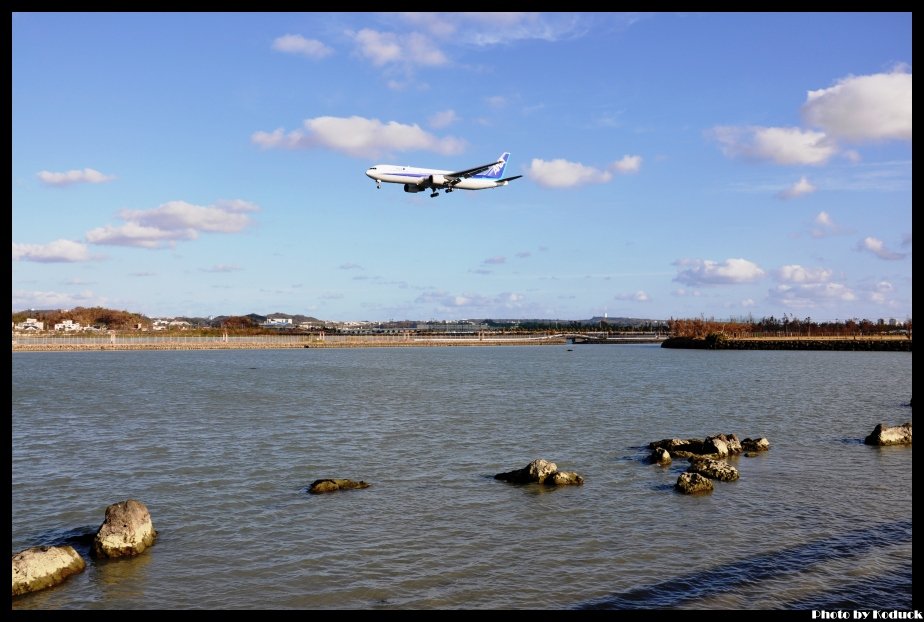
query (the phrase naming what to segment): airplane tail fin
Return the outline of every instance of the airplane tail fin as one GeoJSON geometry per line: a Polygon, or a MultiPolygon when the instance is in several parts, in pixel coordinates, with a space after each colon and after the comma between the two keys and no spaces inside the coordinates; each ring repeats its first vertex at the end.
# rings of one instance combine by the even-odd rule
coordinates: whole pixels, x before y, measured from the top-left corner
{"type": "Polygon", "coordinates": [[[510,154],[509,152],[503,152],[498,158],[495,165],[485,171],[484,176],[489,179],[501,179],[504,174],[510,154]]]}

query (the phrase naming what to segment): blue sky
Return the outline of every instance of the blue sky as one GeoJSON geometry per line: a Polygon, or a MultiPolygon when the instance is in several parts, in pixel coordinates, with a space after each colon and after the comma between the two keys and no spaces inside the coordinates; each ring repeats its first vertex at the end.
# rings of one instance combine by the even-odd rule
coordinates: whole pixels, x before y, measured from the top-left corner
{"type": "Polygon", "coordinates": [[[103,306],[157,317],[289,313],[334,320],[450,320],[470,318],[713,317],[717,319],[793,315],[816,320],[912,317],[911,13],[645,14],[425,13],[235,13],[17,13],[12,15],[12,310],[103,306]],[[503,151],[512,152],[506,174],[525,176],[503,188],[431,196],[375,183],[363,174],[370,165],[388,163],[457,170],[492,161],[503,151]]]}

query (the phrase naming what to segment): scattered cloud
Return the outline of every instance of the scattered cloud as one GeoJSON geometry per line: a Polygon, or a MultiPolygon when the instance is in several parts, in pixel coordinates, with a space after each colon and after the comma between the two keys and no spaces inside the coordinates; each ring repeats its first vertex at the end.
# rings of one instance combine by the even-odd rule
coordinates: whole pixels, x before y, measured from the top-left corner
{"type": "Polygon", "coordinates": [[[300,35],[294,34],[286,34],[275,39],[272,45],[272,49],[280,52],[299,55],[314,59],[321,59],[333,54],[333,49],[321,42],[315,39],[308,39],[300,35]]]}
{"type": "Polygon", "coordinates": [[[289,149],[326,148],[356,157],[376,157],[389,152],[420,150],[449,155],[461,153],[465,147],[465,141],[452,137],[438,137],[423,130],[418,124],[409,125],[392,121],[384,123],[377,119],[370,119],[358,116],[346,117],[323,116],[304,120],[304,130],[294,130],[287,133],[281,128],[271,132],[258,131],[251,136],[252,142],[266,149],[278,148],[289,149]]]}
{"type": "Polygon", "coordinates": [[[830,215],[826,212],[822,211],[815,217],[813,226],[810,231],[810,235],[814,238],[821,238],[848,233],[850,232],[834,222],[830,215]]]}
{"type": "Polygon", "coordinates": [[[87,307],[108,306],[108,301],[90,291],[85,291],[78,293],[70,293],[46,291],[31,291],[13,290],[12,295],[12,309],[66,309],[81,306],[87,307]]]}
{"type": "Polygon", "coordinates": [[[428,122],[431,127],[438,129],[444,128],[458,122],[460,119],[456,112],[452,108],[444,111],[438,112],[432,115],[428,118],[428,122]]]}
{"type": "Polygon", "coordinates": [[[12,243],[12,261],[28,261],[42,263],[68,263],[88,261],[92,259],[88,249],[85,244],[69,240],[61,239],[45,244],[22,244],[12,243]]]}
{"type": "Polygon", "coordinates": [[[113,175],[107,175],[90,168],[86,168],[81,170],[71,170],[64,172],[53,172],[45,170],[40,171],[37,175],[41,182],[46,185],[60,187],[82,183],[90,183],[94,184],[105,183],[117,178],[113,175]]]}
{"type": "Polygon", "coordinates": [[[499,306],[508,309],[514,309],[520,307],[525,297],[521,294],[506,292],[493,296],[470,293],[460,294],[454,294],[443,291],[427,291],[420,295],[414,302],[418,304],[436,305],[436,309],[445,310],[456,309],[481,310],[490,310],[499,306]]]}
{"type": "Polygon", "coordinates": [[[648,302],[650,299],[649,295],[643,290],[639,290],[633,293],[619,293],[614,296],[615,300],[631,301],[644,302],[648,302]]]}
{"type": "Polygon", "coordinates": [[[856,143],[889,140],[912,140],[912,74],[902,66],[891,72],[860,76],[849,76],[838,80],[834,86],[828,88],[808,91],[807,98],[802,108],[803,117],[810,125],[821,128],[830,135],[840,140],[856,143]]]}
{"type": "Polygon", "coordinates": [[[532,253],[529,251],[520,251],[514,255],[518,258],[526,258],[530,257],[532,253]]]}
{"type": "Polygon", "coordinates": [[[383,32],[365,28],[357,32],[346,32],[356,43],[358,54],[372,63],[376,67],[397,64],[407,67],[420,66],[438,66],[446,64],[448,60],[446,56],[442,51],[429,37],[417,32],[403,33],[383,32]]]}
{"type": "Polygon", "coordinates": [[[790,283],[822,283],[830,281],[832,274],[831,269],[819,268],[807,268],[797,264],[783,265],[776,273],[778,280],[790,283]]]}
{"type": "Polygon", "coordinates": [[[484,264],[493,265],[503,264],[506,262],[506,258],[503,256],[496,256],[485,259],[482,263],[484,264]]]}
{"type": "Polygon", "coordinates": [[[797,182],[780,192],[779,192],[777,196],[782,199],[790,199],[815,192],[816,188],[813,184],[808,181],[807,177],[802,176],[797,182]]]}
{"type": "Polygon", "coordinates": [[[734,158],[741,157],[749,159],[768,161],[783,165],[824,165],[836,152],[836,146],[823,132],[811,131],[793,127],[762,127],[756,126],[742,127],[720,126],[714,128],[708,133],[719,145],[725,155],[734,158]]]}
{"type": "Polygon", "coordinates": [[[243,269],[239,266],[232,264],[217,264],[210,267],[202,269],[203,272],[214,273],[226,273],[242,271],[243,269]]]}
{"type": "Polygon", "coordinates": [[[857,298],[855,293],[845,285],[838,283],[828,282],[819,283],[780,284],[769,290],[768,297],[772,303],[791,308],[813,308],[836,302],[852,302],[857,298]]]}
{"type": "Polygon", "coordinates": [[[699,259],[680,259],[673,263],[681,268],[674,280],[689,285],[711,285],[749,283],[760,279],[766,274],[760,267],[748,260],[741,258],[731,258],[721,262],[699,259]]]}
{"type": "Polygon", "coordinates": [[[526,173],[533,181],[542,186],[550,188],[566,188],[586,184],[607,183],[612,179],[612,172],[561,159],[557,159],[548,161],[540,159],[533,159],[526,173]]]}
{"type": "Polygon", "coordinates": [[[684,288],[677,288],[671,292],[671,295],[678,297],[699,297],[703,294],[698,290],[688,290],[684,288]]]}
{"type": "Polygon", "coordinates": [[[912,140],[912,73],[901,65],[891,72],[842,78],[832,87],[808,91],[806,101],[802,107],[802,116],[808,125],[821,131],[796,127],[716,126],[706,134],[716,141],[726,156],[768,161],[783,165],[824,165],[838,152],[851,162],[860,162],[860,153],[845,149],[837,143],[863,143],[891,140],[912,140]]]}
{"type": "Polygon", "coordinates": [[[507,100],[504,96],[497,95],[493,96],[489,96],[485,98],[486,103],[491,107],[497,109],[503,108],[508,104],[507,100]]]}
{"type": "Polygon", "coordinates": [[[867,294],[870,301],[879,304],[888,304],[890,301],[890,295],[894,292],[894,287],[889,281],[880,281],[874,285],[872,289],[867,294]]]}
{"type": "Polygon", "coordinates": [[[436,38],[461,45],[480,47],[503,45],[526,40],[537,40],[551,42],[583,36],[591,24],[579,13],[495,12],[454,12],[450,13],[406,13],[400,14],[404,21],[436,38]]]}
{"type": "Polygon", "coordinates": [[[624,174],[636,173],[640,170],[642,161],[641,156],[635,155],[625,155],[625,156],[611,165],[611,170],[624,174]]]}
{"type": "Polygon", "coordinates": [[[86,240],[92,244],[125,246],[155,249],[174,245],[176,241],[197,239],[200,233],[237,233],[252,225],[252,220],[247,213],[260,210],[256,205],[242,200],[224,200],[208,206],[200,206],[181,201],[171,201],[151,210],[122,210],[118,215],[125,221],[124,225],[99,227],[86,232],[86,240]]]}
{"type": "Polygon", "coordinates": [[[362,266],[358,264],[349,262],[340,265],[337,269],[344,270],[363,270],[362,266]]]}
{"type": "Polygon", "coordinates": [[[881,259],[888,260],[899,260],[905,258],[906,254],[889,250],[883,241],[869,235],[858,243],[858,249],[862,251],[869,251],[881,259]]]}

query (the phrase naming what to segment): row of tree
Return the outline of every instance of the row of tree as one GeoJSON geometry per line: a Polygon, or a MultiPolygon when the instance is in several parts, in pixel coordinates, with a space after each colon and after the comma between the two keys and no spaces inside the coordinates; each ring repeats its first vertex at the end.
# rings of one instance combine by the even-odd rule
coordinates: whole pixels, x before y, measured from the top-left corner
{"type": "Polygon", "coordinates": [[[773,316],[755,320],[751,319],[722,321],[702,318],[688,319],[672,319],[668,321],[670,337],[704,338],[710,335],[722,335],[729,338],[766,337],[841,337],[882,336],[892,334],[905,335],[910,339],[912,335],[912,322],[911,317],[901,324],[888,323],[883,319],[879,319],[875,322],[867,319],[855,319],[815,322],[809,316],[802,319],[784,314],[781,320],[773,316]]]}

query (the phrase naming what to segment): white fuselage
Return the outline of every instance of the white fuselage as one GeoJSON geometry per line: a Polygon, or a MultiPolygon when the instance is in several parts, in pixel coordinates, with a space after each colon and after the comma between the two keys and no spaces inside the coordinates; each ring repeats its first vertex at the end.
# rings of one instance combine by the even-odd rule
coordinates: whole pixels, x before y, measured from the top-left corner
{"type": "Polygon", "coordinates": [[[507,185],[508,181],[487,178],[477,175],[451,183],[443,176],[450,175],[452,171],[423,168],[408,166],[384,165],[376,165],[366,170],[366,175],[377,182],[404,184],[407,188],[419,188],[420,190],[450,187],[456,189],[476,190],[499,187],[507,185]]]}

